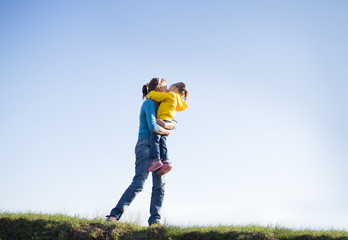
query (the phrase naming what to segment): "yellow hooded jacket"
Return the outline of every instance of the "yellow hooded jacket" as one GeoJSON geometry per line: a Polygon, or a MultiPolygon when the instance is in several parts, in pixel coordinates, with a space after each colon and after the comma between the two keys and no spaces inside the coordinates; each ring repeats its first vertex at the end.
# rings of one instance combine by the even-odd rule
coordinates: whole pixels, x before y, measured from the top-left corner
{"type": "Polygon", "coordinates": [[[186,109],[187,105],[182,98],[180,94],[172,92],[161,92],[151,91],[147,96],[147,98],[161,103],[158,109],[157,114],[157,118],[159,118],[163,120],[172,121],[176,113],[176,111],[182,111],[186,109]]]}

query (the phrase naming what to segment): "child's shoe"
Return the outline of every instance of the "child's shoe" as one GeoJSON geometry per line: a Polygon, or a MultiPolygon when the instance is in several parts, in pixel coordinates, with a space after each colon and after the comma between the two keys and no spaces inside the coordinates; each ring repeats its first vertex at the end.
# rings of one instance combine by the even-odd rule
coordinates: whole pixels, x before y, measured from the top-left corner
{"type": "Polygon", "coordinates": [[[157,175],[161,176],[167,173],[173,168],[170,163],[164,163],[163,165],[157,173],[157,175]]]}
{"type": "Polygon", "coordinates": [[[150,166],[148,170],[148,172],[151,172],[156,170],[162,167],[163,166],[163,162],[162,164],[161,160],[157,160],[159,161],[151,161],[150,166]]]}

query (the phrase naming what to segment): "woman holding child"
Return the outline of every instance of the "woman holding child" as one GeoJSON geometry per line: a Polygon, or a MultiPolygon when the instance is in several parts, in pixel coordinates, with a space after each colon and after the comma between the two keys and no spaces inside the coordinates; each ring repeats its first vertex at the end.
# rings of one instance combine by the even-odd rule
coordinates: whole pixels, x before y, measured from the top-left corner
{"type": "MultiPolygon", "coordinates": [[[[140,119],[138,139],[135,149],[136,158],[135,167],[135,175],[131,184],[125,191],[116,206],[111,210],[110,215],[107,215],[107,221],[118,221],[121,217],[126,207],[130,205],[138,193],[142,191],[145,182],[150,172],[152,171],[153,184],[152,191],[150,209],[150,218],[147,220],[149,225],[160,223],[161,216],[160,213],[163,201],[165,187],[164,174],[171,169],[170,163],[166,161],[154,170],[150,168],[151,160],[154,160],[151,155],[151,151],[154,152],[151,148],[151,136],[161,135],[162,136],[169,136],[172,129],[175,129],[175,121],[168,121],[156,120],[157,114],[157,110],[160,104],[159,102],[147,98],[147,95],[151,92],[167,93],[167,87],[163,78],[161,82],[159,78],[153,78],[148,84],[143,86],[143,98],[146,99],[141,106],[140,115],[140,119]]],[[[170,89],[175,88],[173,83],[170,89]]],[[[180,92],[182,95],[183,91],[180,92]]]]}

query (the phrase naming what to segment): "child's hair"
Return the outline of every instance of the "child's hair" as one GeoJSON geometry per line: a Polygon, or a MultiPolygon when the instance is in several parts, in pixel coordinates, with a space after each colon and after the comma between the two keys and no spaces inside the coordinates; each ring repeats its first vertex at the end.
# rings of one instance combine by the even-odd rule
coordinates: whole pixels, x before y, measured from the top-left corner
{"type": "Polygon", "coordinates": [[[156,90],[157,85],[158,86],[160,79],[158,78],[153,78],[150,82],[145,85],[143,85],[142,90],[143,95],[143,99],[145,100],[148,93],[154,90],[156,90]]]}
{"type": "Polygon", "coordinates": [[[180,82],[173,84],[174,85],[178,88],[179,92],[179,93],[184,99],[186,101],[190,99],[190,97],[187,90],[186,91],[186,86],[183,82],[180,82]]]}

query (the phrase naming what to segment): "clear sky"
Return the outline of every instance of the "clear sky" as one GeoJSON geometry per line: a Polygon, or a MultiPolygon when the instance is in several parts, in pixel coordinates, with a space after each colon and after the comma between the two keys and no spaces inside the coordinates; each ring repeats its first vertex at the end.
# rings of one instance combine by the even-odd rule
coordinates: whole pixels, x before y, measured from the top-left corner
{"type": "MultiPolygon", "coordinates": [[[[0,211],[27,211],[85,216],[90,218],[107,215],[130,183],[134,173],[134,147],[136,143],[141,100],[141,87],[153,77],[165,77],[169,84],[181,81],[185,82],[192,99],[187,110],[176,115],[180,126],[168,139],[169,152],[174,168],[166,177],[166,194],[163,209],[164,222],[181,225],[208,224],[275,224],[291,227],[347,228],[348,224],[348,151],[347,122],[348,2],[343,0],[271,1],[104,1],[0,0],[0,211]]],[[[150,176],[143,192],[139,194],[126,213],[125,219],[136,219],[145,225],[149,214],[151,182],[150,176]]]]}

